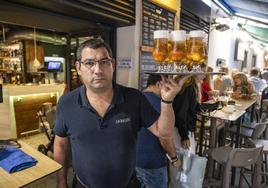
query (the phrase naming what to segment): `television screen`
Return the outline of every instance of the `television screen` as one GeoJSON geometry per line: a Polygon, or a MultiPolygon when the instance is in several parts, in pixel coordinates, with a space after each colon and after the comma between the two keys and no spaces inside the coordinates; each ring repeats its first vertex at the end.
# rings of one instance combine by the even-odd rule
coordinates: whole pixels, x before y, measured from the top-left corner
{"type": "Polygon", "coordinates": [[[61,62],[57,61],[50,61],[48,64],[48,70],[60,70],[61,68],[61,62]]]}

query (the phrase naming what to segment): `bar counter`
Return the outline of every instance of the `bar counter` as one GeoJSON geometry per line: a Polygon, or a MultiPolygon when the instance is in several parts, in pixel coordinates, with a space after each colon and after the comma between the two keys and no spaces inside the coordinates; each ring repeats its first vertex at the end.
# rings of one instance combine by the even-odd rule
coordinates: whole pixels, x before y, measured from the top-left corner
{"type": "Polygon", "coordinates": [[[40,85],[3,85],[3,103],[0,103],[0,138],[20,138],[24,132],[27,132],[38,129],[38,120],[36,116],[37,111],[42,104],[46,102],[50,102],[55,106],[59,98],[64,92],[65,84],[42,84],[40,85]]]}

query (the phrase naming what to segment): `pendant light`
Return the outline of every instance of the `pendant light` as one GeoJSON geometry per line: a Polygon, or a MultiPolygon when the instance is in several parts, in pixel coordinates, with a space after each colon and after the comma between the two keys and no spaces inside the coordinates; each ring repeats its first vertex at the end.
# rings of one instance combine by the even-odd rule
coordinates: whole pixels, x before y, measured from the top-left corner
{"type": "Polygon", "coordinates": [[[41,65],[37,58],[36,51],[36,30],[34,26],[34,57],[35,57],[33,61],[32,68],[33,66],[33,71],[37,72],[38,68],[40,68],[41,65]]]}

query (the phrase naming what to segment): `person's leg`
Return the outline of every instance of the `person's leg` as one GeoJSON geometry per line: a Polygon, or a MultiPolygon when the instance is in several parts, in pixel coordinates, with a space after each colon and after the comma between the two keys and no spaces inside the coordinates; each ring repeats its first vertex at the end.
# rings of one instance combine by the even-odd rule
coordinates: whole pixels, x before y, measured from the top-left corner
{"type": "Polygon", "coordinates": [[[196,150],[196,142],[194,136],[194,132],[189,132],[190,146],[190,152],[193,154],[197,153],[195,152],[196,150]]]}
{"type": "Polygon", "coordinates": [[[147,175],[146,174],[146,170],[142,168],[136,167],[136,175],[138,180],[140,184],[140,187],[142,188],[146,188],[146,184],[147,180],[146,179],[147,175]]]}
{"type": "Polygon", "coordinates": [[[167,167],[161,167],[163,168],[155,169],[148,169],[136,168],[137,177],[138,179],[141,184],[141,188],[167,188],[168,181],[167,172],[167,167]]]}
{"type": "Polygon", "coordinates": [[[158,169],[152,169],[150,170],[151,174],[151,180],[149,185],[148,188],[167,188],[168,184],[168,177],[167,172],[167,168],[166,166],[158,169]]]}

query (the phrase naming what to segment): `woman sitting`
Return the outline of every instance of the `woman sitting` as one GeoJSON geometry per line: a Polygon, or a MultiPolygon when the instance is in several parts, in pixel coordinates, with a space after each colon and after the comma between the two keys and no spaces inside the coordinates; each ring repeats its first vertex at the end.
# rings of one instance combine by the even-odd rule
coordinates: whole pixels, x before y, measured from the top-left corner
{"type": "Polygon", "coordinates": [[[243,73],[241,72],[237,72],[233,77],[233,89],[232,98],[237,99],[251,99],[256,98],[257,94],[252,83],[248,81],[248,80],[247,76],[243,73]]]}

